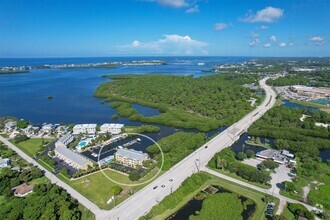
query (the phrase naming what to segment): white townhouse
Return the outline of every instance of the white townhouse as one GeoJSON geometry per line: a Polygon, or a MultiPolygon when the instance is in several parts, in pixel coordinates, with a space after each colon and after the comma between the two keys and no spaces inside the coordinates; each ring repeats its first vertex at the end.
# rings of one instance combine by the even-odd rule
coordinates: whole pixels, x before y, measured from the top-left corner
{"type": "Polygon", "coordinates": [[[124,124],[117,124],[111,123],[109,124],[107,123],[100,126],[100,133],[106,133],[108,132],[112,134],[117,134],[121,133],[124,126],[124,124]]]}
{"type": "Polygon", "coordinates": [[[89,134],[95,134],[96,132],[96,130],[97,124],[78,124],[73,127],[73,134],[78,134],[82,133],[89,134]]]}

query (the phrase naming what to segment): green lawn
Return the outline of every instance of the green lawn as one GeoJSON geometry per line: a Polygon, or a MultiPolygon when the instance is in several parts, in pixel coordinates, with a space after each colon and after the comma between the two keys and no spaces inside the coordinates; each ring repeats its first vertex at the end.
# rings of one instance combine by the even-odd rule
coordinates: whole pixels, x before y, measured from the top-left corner
{"type": "Polygon", "coordinates": [[[293,213],[288,210],[287,206],[286,206],[283,211],[281,215],[282,216],[286,219],[284,220],[295,220],[296,219],[293,213]]]}
{"type": "Polygon", "coordinates": [[[31,180],[28,184],[32,185],[45,184],[49,183],[50,181],[47,177],[43,176],[43,177],[36,179],[31,180]]]}
{"type": "Polygon", "coordinates": [[[19,143],[15,143],[14,140],[10,140],[13,144],[19,148],[24,152],[31,157],[35,157],[36,153],[41,149],[42,140],[44,140],[44,142],[51,141],[52,139],[33,138],[32,138],[31,139],[19,143]]]}
{"type": "MultiPolygon", "coordinates": [[[[84,177],[80,179],[68,182],[69,184],[87,198],[96,204],[99,208],[104,209],[110,209],[114,207],[114,203],[109,204],[105,203],[112,197],[111,187],[117,185],[105,177],[102,172],[97,172],[97,173],[84,177]],[[85,182],[86,179],[90,182],[85,182]]],[[[111,178],[116,181],[121,182],[125,184],[129,184],[136,183],[129,180],[128,176],[109,170],[104,170],[105,173],[111,178]]],[[[136,186],[132,187],[128,186],[119,186],[125,189],[133,190],[133,194],[142,188],[144,186],[136,186]]],[[[126,195],[122,197],[116,197],[116,205],[120,203],[129,197],[129,195],[126,195]]],[[[146,177],[139,181],[144,181],[146,177]]],[[[154,170],[150,172],[155,172],[154,170]]]]}
{"type": "MultiPolygon", "coordinates": [[[[212,179],[208,181],[193,192],[185,196],[182,202],[178,203],[176,207],[174,209],[168,210],[155,218],[156,219],[165,219],[172,215],[176,212],[203,189],[207,186],[210,185],[217,185],[232,192],[245,197],[249,198],[254,201],[256,205],[256,209],[254,213],[251,217],[250,219],[255,220],[263,220],[265,219],[264,212],[266,205],[262,200],[265,196],[266,195],[262,193],[236,184],[220,178],[212,175],[212,179]]],[[[278,201],[276,198],[275,202],[278,203],[278,201]]]]}

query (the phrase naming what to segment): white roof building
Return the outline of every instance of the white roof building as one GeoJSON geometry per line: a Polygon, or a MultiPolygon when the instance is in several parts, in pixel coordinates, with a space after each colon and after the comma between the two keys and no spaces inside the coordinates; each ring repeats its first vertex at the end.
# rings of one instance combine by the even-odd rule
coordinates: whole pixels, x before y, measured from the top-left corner
{"type": "Polygon", "coordinates": [[[96,133],[96,129],[97,125],[95,124],[78,124],[73,127],[73,134],[87,133],[88,134],[94,134],[96,133]]]}
{"type": "Polygon", "coordinates": [[[147,153],[143,153],[142,151],[137,151],[133,149],[127,149],[123,148],[122,149],[118,149],[118,150],[115,154],[115,158],[117,163],[118,162],[127,166],[135,167],[138,165],[142,166],[143,162],[144,161],[149,159],[149,157],[147,153]]]}
{"type": "Polygon", "coordinates": [[[55,155],[62,160],[63,160],[71,166],[77,169],[82,169],[86,170],[88,167],[93,165],[92,162],[83,156],[70,150],[64,146],[57,146],[55,149],[55,155]]]}
{"type": "Polygon", "coordinates": [[[0,168],[10,167],[10,159],[6,158],[2,159],[0,156],[0,168]]]}
{"type": "Polygon", "coordinates": [[[109,124],[107,123],[100,126],[100,133],[106,133],[108,132],[112,134],[117,134],[121,133],[124,126],[124,124],[117,124],[111,123],[109,124]]]}

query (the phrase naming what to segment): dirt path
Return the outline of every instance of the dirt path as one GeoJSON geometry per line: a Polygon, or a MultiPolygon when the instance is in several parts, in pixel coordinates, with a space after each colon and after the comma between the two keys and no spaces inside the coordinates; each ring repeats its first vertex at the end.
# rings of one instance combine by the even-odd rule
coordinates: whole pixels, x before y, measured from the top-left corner
{"type": "Polygon", "coordinates": [[[284,200],[280,200],[279,205],[277,210],[276,215],[281,215],[281,214],[286,206],[286,201],[284,200]]]}

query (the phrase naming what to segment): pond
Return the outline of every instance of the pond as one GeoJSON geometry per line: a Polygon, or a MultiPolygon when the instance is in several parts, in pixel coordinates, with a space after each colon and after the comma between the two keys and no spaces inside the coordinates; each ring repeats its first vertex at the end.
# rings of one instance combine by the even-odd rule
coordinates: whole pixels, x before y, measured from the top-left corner
{"type": "Polygon", "coordinates": [[[321,157],[323,162],[327,162],[327,160],[330,160],[330,149],[328,149],[320,151],[320,157],[321,157]]]}
{"type": "Polygon", "coordinates": [[[146,117],[150,117],[159,115],[160,113],[160,111],[158,109],[150,107],[137,104],[132,104],[132,108],[133,108],[140,114],[146,117]]]}
{"type": "Polygon", "coordinates": [[[330,105],[330,98],[322,98],[324,99],[319,99],[311,101],[312,102],[317,104],[326,105],[330,105]]]}
{"type": "Polygon", "coordinates": [[[294,103],[288,100],[284,100],[283,102],[283,106],[285,106],[291,108],[302,109],[306,109],[308,111],[319,111],[319,109],[317,108],[312,107],[308,106],[304,106],[296,103],[294,103]]]}
{"type": "MultiPolygon", "coordinates": [[[[247,133],[243,133],[245,134],[242,134],[238,141],[234,143],[231,147],[233,151],[237,154],[239,152],[246,152],[247,150],[251,150],[255,152],[256,153],[263,150],[267,149],[267,148],[260,146],[251,145],[244,142],[247,140],[249,140],[249,136],[247,133]]],[[[263,144],[267,143],[271,146],[274,146],[274,140],[270,138],[268,138],[260,137],[260,142],[263,144]]]]}
{"type": "MultiPolygon", "coordinates": [[[[202,204],[205,198],[201,199],[196,199],[196,197],[192,199],[185,205],[174,214],[168,218],[166,219],[169,220],[188,220],[191,215],[194,215],[202,209],[202,204]]],[[[247,207],[243,210],[242,215],[243,219],[249,219],[254,212],[255,210],[255,203],[253,203],[245,206],[247,207]]],[[[232,192],[222,188],[218,186],[211,186],[219,190],[214,194],[223,193],[232,193],[232,192]]],[[[242,204],[246,201],[247,201],[247,197],[239,196],[237,197],[241,200],[242,204]]]]}

